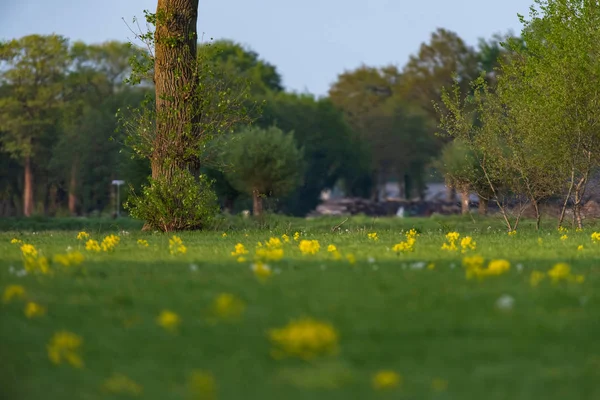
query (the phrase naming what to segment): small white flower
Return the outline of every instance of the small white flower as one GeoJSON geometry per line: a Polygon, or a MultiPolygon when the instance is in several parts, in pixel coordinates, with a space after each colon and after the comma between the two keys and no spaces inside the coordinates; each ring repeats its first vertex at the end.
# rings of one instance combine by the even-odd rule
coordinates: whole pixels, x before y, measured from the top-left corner
{"type": "Polygon", "coordinates": [[[516,265],[517,272],[521,273],[523,270],[523,264],[520,263],[516,265]]]}
{"type": "Polygon", "coordinates": [[[189,269],[190,267],[190,271],[195,272],[198,270],[198,266],[195,264],[190,264],[189,269]]]}
{"type": "Polygon", "coordinates": [[[15,269],[14,266],[10,265],[8,270],[10,274],[14,274],[15,273],[15,269]]]}
{"type": "Polygon", "coordinates": [[[369,256],[367,260],[368,262],[368,263],[372,264],[376,261],[374,257],[369,256]]]}
{"type": "Polygon", "coordinates": [[[276,274],[280,274],[281,273],[281,269],[277,268],[274,268],[273,272],[276,274]]]}
{"type": "Polygon", "coordinates": [[[72,247],[70,246],[69,245],[66,249],[66,252],[68,252],[72,251],[72,247]]]}
{"type": "Polygon", "coordinates": [[[508,311],[512,309],[514,305],[515,301],[515,300],[512,296],[505,294],[498,298],[495,304],[497,308],[503,311],[508,311]]]}
{"type": "Polygon", "coordinates": [[[415,270],[419,270],[424,268],[426,264],[427,263],[420,261],[422,262],[416,262],[410,265],[410,268],[415,270]]]}
{"type": "MultiPolygon", "coordinates": [[[[255,272],[258,270],[259,266],[259,264],[252,263],[250,267],[253,272],[255,272]]],[[[270,266],[266,264],[261,264],[260,268],[262,269],[271,270],[270,266]]]]}
{"type": "Polygon", "coordinates": [[[450,266],[451,269],[454,269],[456,267],[455,263],[451,263],[450,266]]]}

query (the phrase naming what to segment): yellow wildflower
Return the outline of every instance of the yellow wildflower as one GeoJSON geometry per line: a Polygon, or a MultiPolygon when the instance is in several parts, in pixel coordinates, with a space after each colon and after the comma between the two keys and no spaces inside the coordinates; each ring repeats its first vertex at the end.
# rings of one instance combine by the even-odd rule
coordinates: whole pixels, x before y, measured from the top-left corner
{"type": "Polygon", "coordinates": [[[260,261],[257,261],[257,262],[251,265],[251,270],[252,270],[254,274],[259,280],[264,281],[272,275],[272,271],[270,267],[266,264],[260,261]]]}
{"type": "Polygon", "coordinates": [[[149,245],[148,241],[143,239],[139,239],[138,238],[137,243],[140,247],[148,247],[149,245]]]}
{"type": "Polygon", "coordinates": [[[209,372],[198,370],[194,370],[191,374],[188,381],[188,389],[193,398],[207,400],[215,400],[216,398],[217,387],[215,379],[213,375],[209,372]]]}
{"type": "Polygon", "coordinates": [[[241,256],[237,258],[237,262],[242,263],[242,262],[246,262],[246,258],[241,256]]]}
{"type": "Polygon", "coordinates": [[[300,233],[299,232],[295,232],[293,236],[294,240],[297,241],[298,241],[300,237],[300,233]]]}
{"type": "Polygon", "coordinates": [[[557,229],[559,233],[567,233],[568,231],[568,229],[562,226],[559,226],[558,229],[557,229]]]}
{"type": "Polygon", "coordinates": [[[24,312],[25,316],[28,318],[32,318],[42,316],[46,313],[46,308],[34,302],[28,302],[25,307],[24,312]]]}
{"type": "Polygon", "coordinates": [[[534,287],[538,286],[540,282],[544,279],[545,279],[545,273],[538,271],[532,271],[529,281],[531,286],[534,287]]]}
{"type": "Polygon", "coordinates": [[[591,235],[591,237],[592,241],[596,243],[600,242],[600,232],[593,232],[591,235]]]}
{"type": "Polygon", "coordinates": [[[458,246],[457,248],[456,243],[461,235],[457,232],[450,232],[446,234],[445,239],[446,237],[446,242],[442,245],[441,249],[443,250],[452,251],[458,251],[458,246]]]}
{"type": "Polygon", "coordinates": [[[38,258],[30,257],[24,257],[24,267],[27,272],[34,273],[40,273],[44,275],[51,274],[52,272],[49,267],[49,263],[47,257],[36,257],[38,258]]]}
{"type": "Polygon", "coordinates": [[[231,256],[233,256],[235,257],[247,254],[248,252],[245,247],[242,243],[238,243],[235,245],[235,249],[232,253],[231,251],[231,256]]]}
{"type": "Polygon", "coordinates": [[[87,232],[83,231],[82,231],[77,234],[77,240],[85,240],[89,239],[89,234],[87,232]]]}
{"type": "Polygon", "coordinates": [[[214,300],[211,306],[210,310],[213,315],[218,318],[225,320],[236,320],[244,313],[246,306],[243,301],[234,295],[229,293],[220,293],[214,300]]]}
{"type": "Polygon", "coordinates": [[[392,250],[397,253],[405,253],[414,251],[414,244],[416,243],[416,239],[419,235],[415,229],[412,229],[407,232],[405,232],[405,236],[406,240],[396,244],[392,248],[392,250]]]}
{"type": "Polygon", "coordinates": [[[542,245],[543,243],[543,239],[540,237],[539,236],[537,240],[538,244],[538,245],[542,245]]]}
{"type": "Polygon", "coordinates": [[[509,271],[510,267],[510,263],[506,260],[500,259],[498,260],[493,260],[489,262],[486,272],[486,275],[500,275],[504,273],[509,271]]]}
{"type": "Polygon", "coordinates": [[[356,257],[352,254],[348,254],[347,253],[346,258],[350,264],[355,264],[356,262],[356,257]]]}
{"type": "Polygon", "coordinates": [[[551,279],[554,284],[562,280],[567,280],[571,275],[571,269],[569,265],[565,263],[557,263],[549,272],[548,270],[548,275],[551,279]]]}
{"type": "Polygon", "coordinates": [[[108,252],[114,250],[115,247],[119,244],[120,240],[119,236],[113,235],[109,235],[104,238],[101,244],[101,247],[104,252],[108,252]]]}
{"type": "Polygon", "coordinates": [[[331,244],[329,244],[327,248],[327,251],[331,253],[333,253],[337,251],[337,249],[335,245],[331,244]]]}
{"type": "Polygon", "coordinates": [[[517,233],[517,231],[515,230],[510,230],[508,233],[509,236],[515,236],[517,233]]]}
{"type": "Polygon", "coordinates": [[[51,362],[58,365],[64,361],[76,368],[83,368],[83,362],[79,353],[83,341],[82,338],[75,334],[67,331],[61,331],[54,335],[47,347],[48,355],[51,362]]]}
{"type": "Polygon", "coordinates": [[[566,235],[562,235],[560,238],[561,241],[564,241],[568,239],[568,235],[564,234],[566,235]]]}
{"type": "Polygon", "coordinates": [[[368,233],[368,238],[371,240],[375,241],[379,240],[378,236],[376,232],[372,232],[374,233],[368,233]]]}
{"type": "Polygon", "coordinates": [[[268,334],[273,347],[271,353],[274,358],[297,357],[306,360],[310,360],[322,355],[328,355],[336,353],[338,349],[338,343],[339,337],[337,332],[331,324],[314,320],[310,318],[305,318],[292,321],[282,328],[270,330],[268,334]]]}
{"type": "Polygon", "coordinates": [[[282,238],[284,242],[284,243],[288,243],[290,242],[290,238],[287,234],[284,234],[283,233],[282,238]]]}
{"type": "Polygon", "coordinates": [[[181,320],[179,316],[175,313],[171,311],[167,310],[163,310],[157,318],[156,322],[160,326],[167,330],[172,332],[176,331],[180,324],[181,320]]]}
{"type": "Polygon", "coordinates": [[[474,256],[463,257],[462,264],[465,269],[466,273],[466,278],[471,279],[480,276],[481,271],[484,263],[484,258],[479,255],[472,255],[474,256]]]}
{"type": "Polygon", "coordinates": [[[103,389],[108,392],[116,394],[120,394],[134,396],[138,396],[142,394],[143,390],[142,386],[137,383],[130,378],[122,374],[114,374],[103,383],[103,389]]]}
{"type": "Polygon", "coordinates": [[[169,240],[169,251],[171,255],[184,254],[187,252],[187,248],[183,243],[181,238],[175,235],[173,235],[169,240]]]}
{"type": "Polygon", "coordinates": [[[23,286],[13,284],[6,287],[3,294],[3,303],[7,304],[11,302],[13,299],[17,299],[21,300],[25,298],[25,290],[23,286]]]}
{"type": "Polygon", "coordinates": [[[469,236],[467,236],[462,239],[460,243],[462,251],[460,252],[465,253],[471,250],[476,250],[476,242],[469,236]]]}
{"type": "Polygon", "coordinates": [[[14,238],[9,242],[12,244],[22,244],[23,242],[21,240],[14,238]]]}
{"type": "Polygon", "coordinates": [[[430,263],[427,265],[427,269],[429,270],[433,270],[435,269],[435,265],[434,263],[430,263]]]}
{"type": "Polygon", "coordinates": [[[580,251],[584,250],[584,245],[579,245],[577,248],[578,251],[580,251]]]}
{"type": "Polygon", "coordinates": [[[280,239],[279,238],[271,237],[270,237],[268,241],[265,242],[265,246],[270,249],[277,249],[282,247],[282,243],[280,239]]]}
{"type": "Polygon", "coordinates": [[[316,240],[302,240],[299,244],[299,248],[302,254],[305,255],[309,254],[312,255],[316,254],[320,249],[320,245],[318,241],[316,240]]]}
{"type": "Polygon", "coordinates": [[[99,243],[95,240],[91,240],[91,239],[87,241],[85,246],[86,250],[94,252],[100,252],[101,250],[99,243]]]}
{"type": "Polygon", "coordinates": [[[226,238],[227,237],[227,233],[225,232],[223,232],[222,235],[223,238],[226,238]]]}
{"type": "Polygon", "coordinates": [[[84,257],[82,253],[76,251],[74,252],[69,252],[65,254],[58,254],[53,257],[53,262],[60,264],[66,267],[75,266],[80,265],[84,261],[84,257]]]}
{"type": "Polygon", "coordinates": [[[269,261],[274,261],[272,262],[278,261],[282,259],[284,255],[284,250],[281,248],[257,247],[255,251],[255,260],[264,262],[269,261]]]}
{"type": "Polygon", "coordinates": [[[24,257],[28,257],[37,258],[38,254],[38,252],[34,246],[30,244],[25,244],[24,242],[20,248],[24,257]]]}
{"type": "Polygon", "coordinates": [[[373,375],[372,381],[372,385],[374,389],[379,390],[391,389],[399,386],[402,382],[402,377],[397,373],[393,371],[387,370],[382,370],[373,375]]]}

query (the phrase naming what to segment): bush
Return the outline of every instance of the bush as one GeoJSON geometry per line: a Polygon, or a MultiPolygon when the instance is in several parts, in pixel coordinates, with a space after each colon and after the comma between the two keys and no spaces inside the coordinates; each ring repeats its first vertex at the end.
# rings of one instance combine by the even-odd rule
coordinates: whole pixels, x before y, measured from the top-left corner
{"type": "Polygon", "coordinates": [[[187,170],[175,172],[170,178],[163,177],[156,179],[150,178],[150,184],[142,187],[142,195],[138,196],[133,191],[125,205],[132,217],[146,221],[145,229],[157,229],[165,232],[182,230],[203,229],[212,221],[218,211],[217,197],[212,188],[212,183],[204,174],[196,178],[187,170]]]}

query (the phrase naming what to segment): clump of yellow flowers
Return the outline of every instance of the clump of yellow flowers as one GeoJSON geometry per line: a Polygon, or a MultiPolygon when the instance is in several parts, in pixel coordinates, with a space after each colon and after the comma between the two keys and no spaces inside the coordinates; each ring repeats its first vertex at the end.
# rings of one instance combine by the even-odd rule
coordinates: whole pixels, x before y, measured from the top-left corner
{"type": "Polygon", "coordinates": [[[78,266],[84,261],[84,257],[82,253],[77,251],[72,252],[68,252],[65,254],[57,254],[53,256],[53,262],[61,265],[65,267],[78,266]]]}
{"type": "Polygon", "coordinates": [[[278,261],[282,259],[284,254],[284,251],[282,247],[282,243],[279,238],[271,237],[269,240],[264,242],[264,244],[260,242],[257,245],[255,252],[255,260],[264,262],[271,261],[278,261]]]}
{"type": "Polygon", "coordinates": [[[213,375],[209,372],[204,371],[200,370],[193,370],[188,380],[188,389],[190,393],[195,399],[214,400],[216,399],[217,392],[217,388],[216,381],[213,375]]]}
{"type": "Polygon", "coordinates": [[[261,281],[264,282],[272,275],[272,271],[270,267],[262,261],[258,261],[251,265],[251,269],[256,277],[261,281]]]}
{"type": "Polygon", "coordinates": [[[121,374],[114,374],[103,383],[103,389],[108,392],[116,394],[120,394],[134,396],[140,396],[143,392],[143,388],[137,383],[130,378],[125,375],[121,374]]]}
{"type": "Polygon", "coordinates": [[[86,250],[92,252],[100,252],[101,250],[101,248],[98,242],[98,241],[90,239],[90,240],[87,241],[85,245],[86,250]]]}
{"type": "Polygon", "coordinates": [[[594,232],[591,234],[591,238],[594,243],[600,243],[600,232],[594,232]]]}
{"type": "Polygon", "coordinates": [[[148,247],[149,245],[148,241],[143,239],[138,239],[137,242],[138,246],[143,247],[148,247]]]}
{"type": "Polygon", "coordinates": [[[476,243],[471,236],[467,236],[463,238],[462,238],[460,243],[461,247],[461,252],[464,253],[469,252],[467,251],[472,251],[476,250],[476,243]]]}
{"type": "Polygon", "coordinates": [[[24,309],[24,313],[27,318],[32,318],[39,317],[45,315],[46,311],[46,308],[35,302],[30,301],[26,305],[24,309]]]}
{"type": "Polygon", "coordinates": [[[159,315],[156,320],[157,324],[162,327],[166,330],[171,332],[175,332],[178,328],[181,322],[180,317],[175,313],[169,310],[163,310],[159,315]]]}
{"type": "Polygon", "coordinates": [[[275,329],[271,329],[268,334],[270,341],[273,346],[271,354],[274,358],[279,359],[287,357],[296,357],[305,360],[310,360],[320,356],[335,354],[338,350],[339,335],[332,325],[328,323],[315,320],[311,318],[305,318],[292,321],[282,328],[275,329]]]}
{"type": "Polygon", "coordinates": [[[80,355],[80,351],[83,341],[81,337],[73,333],[66,331],[61,331],[54,335],[47,347],[48,355],[51,362],[58,365],[64,361],[65,362],[76,368],[83,368],[83,361],[80,355]]]}
{"type": "Polygon", "coordinates": [[[488,263],[487,268],[484,268],[484,258],[478,255],[463,258],[462,264],[466,272],[466,278],[469,279],[477,278],[482,279],[489,276],[498,276],[508,272],[510,269],[510,262],[503,259],[492,260],[488,263]]]}
{"type": "Polygon", "coordinates": [[[414,246],[416,242],[416,239],[419,235],[415,229],[410,229],[405,235],[406,240],[396,244],[393,246],[392,250],[397,253],[405,253],[414,251],[414,246]]]}
{"type": "Polygon", "coordinates": [[[336,246],[332,244],[329,244],[327,248],[327,252],[331,254],[334,260],[338,260],[341,259],[341,254],[338,250],[336,246]]]}
{"type": "Polygon", "coordinates": [[[379,240],[378,236],[376,232],[371,232],[373,233],[368,233],[368,235],[367,235],[369,239],[375,241],[379,240]]]}
{"type": "Polygon", "coordinates": [[[20,285],[13,284],[6,287],[3,294],[3,303],[7,304],[11,302],[12,302],[13,299],[17,299],[21,300],[25,298],[25,294],[26,294],[24,287],[20,285]]]}
{"type": "Polygon", "coordinates": [[[585,277],[582,275],[573,274],[569,265],[565,263],[557,263],[546,273],[538,271],[532,271],[530,278],[530,282],[531,286],[537,286],[546,276],[549,277],[552,283],[556,284],[562,281],[578,283],[582,283],[585,281],[585,277]]]}
{"type": "Polygon", "coordinates": [[[399,374],[394,371],[386,370],[381,370],[374,374],[372,381],[372,385],[374,389],[378,390],[382,390],[391,389],[399,386],[402,382],[402,378],[399,374]]]}
{"type": "Polygon", "coordinates": [[[187,252],[187,248],[183,243],[183,242],[181,238],[175,235],[173,235],[169,240],[169,251],[171,255],[184,254],[187,252]]]}
{"type": "Polygon", "coordinates": [[[318,241],[316,240],[301,240],[299,244],[299,248],[302,254],[305,255],[313,255],[317,253],[320,249],[320,245],[318,241]]]}
{"type": "Polygon", "coordinates": [[[246,306],[244,302],[236,296],[230,293],[220,293],[213,301],[209,310],[212,317],[222,320],[229,321],[234,321],[240,318],[243,313],[244,313],[246,306]]]}
{"type": "Polygon", "coordinates": [[[507,233],[509,237],[510,236],[514,236],[518,233],[517,232],[516,230],[511,230],[507,233]]]}
{"type": "Polygon", "coordinates": [[[43,256],[39,256],[37,249],[33,245],[29,244],[23,243],[20,248],[23,256],[25,270],[29,273],[40,273],[46,275],[52,272],[49,267],[49,263],[47,258],[43,256]]]}
{"type": "Polygon", "coordinates": [[[87,232],[83,231],[79,232],[76,238],[78,239],[76,240],[85,240],[89,239],[89,234],[87,232]]]}
{"type": "Polygon", "coordinates": [[[457,251],[458,249],[456,243],[460,237],[460,233],[456,232],[450,232],[446,234],[445,239],[446,237],[446,242],[442,245],[441,249],[444,250],[453,251],[457,251]]]}
{"type": "Polygon", "coordinates": [[[114,250],[115,247],[119,244],[120,240],[119,236],[113,235],[109,235],[104,238],[101,244],[101,247],[104,252],[108,252],[114,250]]]}

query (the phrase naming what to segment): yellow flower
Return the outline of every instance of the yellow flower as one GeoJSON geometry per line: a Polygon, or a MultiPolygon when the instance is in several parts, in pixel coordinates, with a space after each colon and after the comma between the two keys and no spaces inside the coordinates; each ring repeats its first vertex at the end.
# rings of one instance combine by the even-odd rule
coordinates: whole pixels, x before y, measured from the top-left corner
{"type": "Polygon", "coordinates": [[[554,284],[562,280],[568,280],[571,276],[571,269],[569,265],[565,263],[557,263],[549,272],[548,270],[548,275],[551,279],[554,284]]]}
{"type": "Polygon", "coordinates": [[[184,254],[187,252],[187,248],[183,243],[180,237],[173,235],[169,240],[169,251],[171,255],[184,254]]]}
{"type": "Polygon", "coordinates": [[[540,237],[539,236],[537,240],[538,244],[538,245],[542,245],[543,243],[543,239],[540,237]]]}
{"type": "Polygon", "coordinates": [[[24,267],[27,272],[34,273],[40,273],[44,275],[48,275],[52,273],[49,267],[49,263],[47,257],[32,258],[34,257],[25,257],[24,262],[24,267]]]}
{"type": "Polygon", "coordinates": [[[559,233],[567,233],[568,231],[568,229],[562,226],[559,226],[558,229],[557,229],[559,233]]]}
{"type": "Polygon", "coordinates": [[[6,287],[3,294],[3,303],[7,304],[11,302],[13,299],[17,299],[21,300],[25,298],[25,290],[23,286],[13,284],[6,287]]]}
{"type": "Polygon", "coordinates": [[[538,286],[541,281],[545,278],[545,273],[538,271],[532,271],[529,281],[531,286],[534,287],[538,286]]]}
{"type": "MultiPolygon", "coordinates": [[[[452,251],[457,251],[458,249],[456,243],[461,235],[457,232],[450,232],[446,234],[445,239],[446,237],[446,242],[442,245],[441,249],[443,250],[452,251]]],[[[467,242],[464,243],[468,243],[468,240],[467,242]]]]}
{"type": "Polygon", "coordinates": [[[82,253],[76,251],[74,252],[69,252],[65,254],[58,254],[53,257],[53,262],[63,265],[65,267],[75,266],[79,265],[84,261],[84,257],[82,253]]]}
{"type": "Polygon", "coordinates": [[[282,259],[284,255],[284,252],[282,248],[257,247],[255,254],[255,260],[264,262],[269,261],[278,261],[282,259]]]}
{"type": "Polygon", "coordinates": [[[172,332],[176,331],[180,324],[181,320],[179,316],[175,313],[171,311],[167,310],[163,310],[157,318],[156,322],[160,326],[167,330],[172,332]]]}
{"type": "Polygon", "coordinates": [[[95,240],[88,240],[85,246],[86,250],[94,252],[100,252],[101,250],[99,243],[95,240]]]}
{"type": "Polygon", "coordinates": [[[584,245],[579,245],[577,248],[578,251],[580,251],[584,250],[584,245]]]}
{"type": "Polygon", "coordinates": [[[465,269],[466,273],[466,278],[471,279],[480,276],[484,262],[484,258],[479,255],[472,255],[474,256],[463,257],[462,264],[465,269]]]}
{"type": "Polygon", "coordinates": [[[368,238],[371,240],[375,241],[379,240],[379,239],[376,232],[372,232],[374,233],[368,233],[368,238]]]}
{"type": "Polygon", "coordinates": [[[596,243],[600,242],[600,232],[593,232],[591,235],[591,237],[592,241],[596,243]]]}
{"type": "Polygon", "coordinates": [[[244,312],[246,307],[243,301],[234,295],[229,293],[220,293],[214,300],[211,306],[211,311],[214,316],[226,320],[235,320],[239,318],[244,312]]]}
{"type": "Polygon", "coordinates": [[[346,258],[350,264],[355,264],[356,262],[356,257],[352,254],[348,254],[347,253],[346,258]]]}
{"type": "Polygon", "coordinates": [[[223,232],[222,235],[223,238],[226,238],[227,237],[227,233],[223,232]]]}
{"type": "Polygon", "coordinates": [[[77,240],[85,240],[89,239],[89,234],[87,232],[83,231],[82,231],[77,234],[77,240]]]}
{"type": "Polygon", "coordinates": [[[515,236],[517,233],[517,231],[515,230],[510,230],[508,233],[509,236],[515,236]]]}
{"type": "Polygon", "coordinates": [[[28,318],[32,318],[42,316],[46,313],[46,308],[34,302],[28,302],[25,307],[24,312],[25,316],[28,318]]]}
{"type": "Polygon", "coordinates": [[[469,236],[467,236],[462,239],[460,243],[462,251],[460,252],[465,253],[470,250],[476,250],[476,242],[469,236]]]}
{"type": "Polygon", "coordinates": [[[316,254],[320,249],[320,245],[318,241],[316,240],[302,240],[299,244],[299,248],[302,254],[305,255],[309,254],[312,255],[316,254]]]}
{"type": "Polygon", "coordinates": [[[261,261],[257,261],[257,262],[251,265],[251,270],[252,270],[254,274],[259,280],[264,281],[272,275],[272,271],[270,267],[262,262],[261,261]]]}
{"type": "Polygon", "coordinates": [[[120,394],[134,396],[138,396],[142,394],[143,390],[142,386],[137,383],[130,378],[122,374],[114,374],[103,383],[103,389],[108,392],[116,394],[120,394]]]}
{"type": "Polygon", "coordinates": [[[138,238],[137,243],[140,247],[148,247],[149,245],[148,241],[143,239],[139,239],[138,238]]]}
{"type": "Polygon", "coordinates": [[[242,243],[238,243],[235,245],[235,249],[232,253],[231,251],[231,256],[235,256],[235,257],[243,255],[248,253],[248,252],[245,247],[242,243]]]}
{"type": "Polygon", "coordinates": [[[295,232],[293,236],[294,240],[297,241],[298,241],[300,237],[300,233],[299,232],[295,232]]]}
{"type": "Polygon", "coordinates": [[[305,318],[292,321],[282,328],[276,329],[271,329],[268,334],[270,340],[273,347],[271,354],[274,358],[297,357],[306,360],[314,359],[319,356],[335,354],[338,350],[338,344],[339,336],[337,332],[331,324],[314,320],[310,318],[305,318]]]}
{"type": "Polygon", "coordinates": [[[108,252],[114,250],[115,247],[119,244],[120,240],[119,236],[113,235],[109,235],[104,238],[101,244],[101,247],[103,251],[108,252]]]}
{"type": "Polygon", "coordinates": [[[265,242],[265,246],[270,249],[277,249],[282,247],[282,243],[280,239],[278,238],[272,237],[267,241],[265,242]]]}
{"type": "Polygon", "coordinates": [[[20,248],[24,257],[28,257],[37,258],[38,254],[38,252],[33,245],[29,244],[23,244],[20,248]]]}
{"type": "Polygon", "coordinates": [[[568,235],[564,234],[566,235],[562,235],[560,238],[561,241],[564,241],[568,239],[568,235]]]}
{"type": "Polygon", "coordinates": [[[397,373],[393,371],[387,370],[382,370],[373,375],[372,381],[372,385],[374,389],[379,390],[391,389],[399,386],[402,382],[402,377],[397,373]]]}
{"type": "Polygon", "coordinates": [[[217,387],[215,379],[213,375],[209,372],[198,370],[194,370],[191,374],[188,381],[188,389],[191,394],[195,399],[209,400],[215,400],[216,398],[217,387]]]}
{"type": "Polygon", "coordinates": [[[287,234],[284,234],[283,233],[282,238],[284,242],[284,243],[288,243],[290,242],[290,238],[287,234]]]}
{"type": "Polygon", "coordinates": [[[504,273],[509,271],[510,267],[510,263],[506,260],[501,259],[499,260],[492,260],[488,265],[487,269],[486,274],[491,275],[500,275],[504,273]]]}
{"type": "Polygon", "coordinates": [[[336,252],[337,250],[336,246],[332,244],[329,244],[327,248],[327,251],[331,253],[336,252]]]}
{"type": "Polygon", "coordinates": [[[427,269],[429,270],[433,270],[435,269],[435,265],[434,263],[430,263],[427,265],[427,269]]]}
{"type": "Polygon", "coordinates": [[[241,256],[237,258],[237,262],[242,263],[242,262],[246,262],[246,258],[241,256]]]}
{"type": "Polygon", "coordinates": [[[12,244],[22,244],[22,241],[18,239],[14,238],[9,242],[12,244]]]}
{"type": "Polygon", "coordinates": [[[58,365],[65,361],[72,366],[76,368],[83,368],[83,362],[79,353],[83,341],[81,337],[73,333],[66,331],[61,331],[54,335],[47,347],[48,355],[51,362],[58,365]]]}

